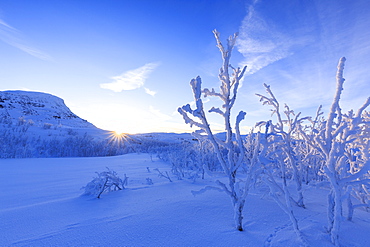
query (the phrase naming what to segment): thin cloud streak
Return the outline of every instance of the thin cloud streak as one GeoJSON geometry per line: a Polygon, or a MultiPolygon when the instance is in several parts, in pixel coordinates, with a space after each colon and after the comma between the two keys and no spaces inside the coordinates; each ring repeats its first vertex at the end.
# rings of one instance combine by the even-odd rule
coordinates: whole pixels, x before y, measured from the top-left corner
{"type": "Polygon", "coordinates": [[[293,54],[292,49],[293,46],[306,44],[311,42],[310,38],[304,36],[297,38],[280,31],[265,19],[256,11],[255,6],[259,1],[255,1],[249,8],[248,13],[242,22],[239,32],[239,38],[237,41],[237,50],[244,56],[244,60],[241,62],[241,66],[248,65],[247,70],[247,74],[253,74],[263,68],[270,64],[285,58],[293,54]]]}
{"type": "MultiPolygon", "coordinates": [[[[108,89],[113,91],[116,92],[121,92],[127,90],[132,90],[137,89],[143,87],[146,80],[151,72],[153,72],[155,68],[159,66],[159,63],[148,63],[143,66],[133,70],[127,71],[118,76],[111,77],[112,80],[113,78],[113,82],[100,84],[100,87],[104,89],[108,89]]],[[[145,88],[146,93],[147,93],[153,96],[155,92],[145,88]]]]}
{"type": "Polygon", "coordinates": [[[51,61],[52,59],[49,55],[27,44],[27,42],[20,36],[22,36],[20,32],[15,28],[11,26],[4,21],[0,19],[0,40],[33,56],[40,59],[48,61],[51,61]]]}

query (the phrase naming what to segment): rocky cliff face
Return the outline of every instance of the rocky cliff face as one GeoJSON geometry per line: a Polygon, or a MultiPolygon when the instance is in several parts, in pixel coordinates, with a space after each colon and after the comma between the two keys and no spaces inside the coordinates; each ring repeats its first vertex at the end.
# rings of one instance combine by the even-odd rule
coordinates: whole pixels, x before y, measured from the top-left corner
{"type": "Polygon", "coordinates": [[[53,95],[39,92],[17,91],[0,91],[0,123],[11,123],[16,124],[22,122],[28,122],[39,127],[51,126],[58,127],[81,128],[96,128],[94,125],[80,118],[76,115],[67,107],[62,99],[53,95]]]}

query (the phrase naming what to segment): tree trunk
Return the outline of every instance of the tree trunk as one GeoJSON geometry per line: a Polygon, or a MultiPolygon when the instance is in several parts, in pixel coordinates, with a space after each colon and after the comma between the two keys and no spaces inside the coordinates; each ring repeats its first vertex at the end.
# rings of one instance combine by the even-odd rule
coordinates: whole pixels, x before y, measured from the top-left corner
{"type": "Polygon", "coordinates": [[[236,226],[237,230],[242,231],[243,231],[243,227],[242,223],[243,219],[243,210],[245,202],[245,200],[243,200],[239,202],[238,200],[234,206],[234,214],[236,226]]]}

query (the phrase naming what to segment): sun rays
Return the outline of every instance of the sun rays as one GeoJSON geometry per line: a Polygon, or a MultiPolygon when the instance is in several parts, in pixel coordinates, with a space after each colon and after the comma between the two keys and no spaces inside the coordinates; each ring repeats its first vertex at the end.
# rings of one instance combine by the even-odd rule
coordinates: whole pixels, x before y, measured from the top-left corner
{"type": "Polygon", "coordinates": [[[112,131],[110,132],[108,137],[109,141],[110,144],[114,144],[121,145],[126,143],[130,141],[128,140],[131,139],[126,133],[121,133],[116,131],[112,131]]]}

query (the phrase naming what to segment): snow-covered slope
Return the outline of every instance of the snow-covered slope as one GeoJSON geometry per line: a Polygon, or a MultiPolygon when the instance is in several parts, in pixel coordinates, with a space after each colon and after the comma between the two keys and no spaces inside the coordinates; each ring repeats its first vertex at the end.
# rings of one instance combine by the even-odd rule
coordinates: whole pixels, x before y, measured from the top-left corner
{"type": "Polygon", "coordinates": [[[58,139],[62,139],[69,136],[82,135],[86,134],[95,138],[104,139],[109,135],[108,131],[99,129],[86,120],[82,119],[75,114],[65,105],[64,100],[56,96],[49,94],[40,92],[20,91],[0,91],[0,130],[11,130],[13,133],[18,132],[29,138],[40,138],[43,140],[58,139]]]}
{"type": "Polygon", "coordinates": [[[120,154],[124,153],[122,145],[116,145],[110,141],[112,132],[100,129],[75,114],[67,107],[62,99],[53,95],[38,92],[16,91],[0,91],[0,158],[52,157],[70,156],[99,156],[120,154]]]}
{"type": "Polygon", "coordinates": [[[10,121],[15,122],[24,121],[33,123],[35,126],[44,127],[45,125],[60,126],[76,128],[96,128],[94,125],[85,120],[80,118],[76,115],[67,107],[62,99],[56,96],[50,94],[38,92],[18,91],[0,91],[0,118],[4,121],[10,121]]]}

